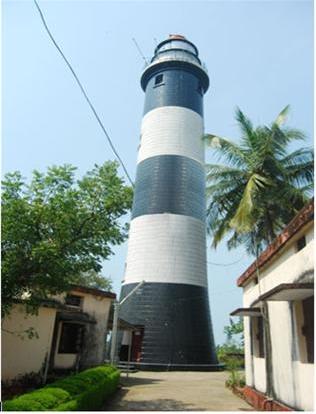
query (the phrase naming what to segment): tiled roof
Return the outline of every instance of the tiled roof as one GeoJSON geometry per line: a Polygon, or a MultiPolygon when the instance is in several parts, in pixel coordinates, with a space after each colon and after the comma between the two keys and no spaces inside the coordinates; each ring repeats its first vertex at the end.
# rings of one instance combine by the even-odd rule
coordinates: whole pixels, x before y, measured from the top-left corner
{"type": "Polygon", "coordinates": [[[313,220],[314,216],[314,199],[311,199],[309,203],[301,210],[298,213],[285,228],[282,232],[262,253],[259,257],[258,260],[253,262],[246,270],[237,280],[237,286],[243,286],[246,281],[250,279],[252,275],[256,272],[257,266],[260,268],[268,262],[276,253],[280,251],[289,240],[302,228],[308,223],[313,220]]]}
{"type": "Polygon", "coordinates": [[[108,292],[100,289],[89,287],[80,286],[76,285],[72,285],[72,290],[84,293],[88,293],[95,296],[100,296],[109,298],[116,299],[116,294],[112,292],[108,292]]]}

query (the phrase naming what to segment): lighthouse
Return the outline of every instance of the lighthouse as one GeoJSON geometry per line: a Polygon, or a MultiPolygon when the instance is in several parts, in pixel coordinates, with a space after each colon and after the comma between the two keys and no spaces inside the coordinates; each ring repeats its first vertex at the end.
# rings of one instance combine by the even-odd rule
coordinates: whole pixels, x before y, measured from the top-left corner
{"type": "Polygon", "coordinates": [[[171,35],[156,47],[153,57],[141,75],[141,86],[145,94],[145,101],[138,153],[136,178],[125,271],[121,292],[121,299],[127,296],[141,281],[145,281],[142,287],[128,298],[120,310],[120,318],[139,328],[133,333],[132,358],[140,369],[209,370],[218,368],[215,350],[209,306],[206,255],[205,196],[205,179],[203,133],[203,97],[209,86],[209,77],[200,60],[198,50],[195,45],[181,35],[171,35]]]}

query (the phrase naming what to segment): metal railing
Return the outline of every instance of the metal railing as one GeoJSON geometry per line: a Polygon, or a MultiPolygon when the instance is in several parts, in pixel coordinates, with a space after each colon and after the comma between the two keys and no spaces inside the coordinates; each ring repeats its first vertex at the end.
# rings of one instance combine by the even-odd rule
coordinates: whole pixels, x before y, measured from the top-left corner
{"type": "Polygon", "coordinates": [[[144,70],[149,67],[161,62],[170,61],[178,61],[187,62],[195,65],[202,68],[207,74],[208,72],[207,68],[204,62],[200,62],[202,63],[200,65],[196,60],[188,58],[182,57],[177,56],[179,55],[174,54],[173,56],[171,55],[165,56],[161,56],[155,60],[151,61],[149,64],[145,64],[143,68],[144,70]]]}

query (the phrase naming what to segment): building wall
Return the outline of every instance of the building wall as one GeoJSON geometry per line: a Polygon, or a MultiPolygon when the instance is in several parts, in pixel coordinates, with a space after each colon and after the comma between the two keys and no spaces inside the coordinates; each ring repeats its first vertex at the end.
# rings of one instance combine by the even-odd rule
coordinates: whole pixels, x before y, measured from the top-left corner
{"type": "MultiPolygon", "coordinates": [[[[18,377],[31,373],[37,373],[44,370],[45,359],[49,360],[53,341],[53,335],[56,317],[57,309],[45,307],[40,307],[37,315],[26,315],[24,305],[15,305],[10,315],[4,319],[3,323],[2,340],[2,380],[6,381],[10,381],[18,377]],[[39,337],[37,338],[28,339],[26,333],[22,337],[18,335],[30,327],[34,328],[39,337]]],[[[100,364],[104,362],[105,343],[110,307],[113,299],[88,293],[84,293],[73,290],[71,293],[83,298],[81,310],[97,322],[86,324],[86,331],[80,363],[81,367],[91,366],[100,364]]],[[[53,367],[65,369],[74,367],[78,354],[58,353],[60,336],[63,322],[59,321],[57,329],[57,336],[56,347],[54,350],[54,362],[53,367]]],[[[59,295],[54,298],[63,303],[65,295],[59,295]]]]}
{"type": "MultiPolygon", "coordinates": [[[[275,392],[278,400],[296,409],[313,410],[313,394],[312,390],[313,378],[313,364],[309,363],[304,359],[305,339],[300,336],[303,318],[298,309],[301,302],[269,301],[268,307],[272,348],[273,380],[275,392]]],[[[314,243],[313,238],[313,226],[310,224],[297,234],[273,260],[260,270],[259,283],[251,280],[244,288],[243,307],[251,307],[258,297],[282,283],[289,283],[294,282],[303,275],[312,271],[314,267],[313,258],[314,243]],[[296,242],[303,234],[306,238],[306,246],[301,250],[297,252],[296,242]]],[[[245,339],[246,351],[245,355],[246,373],[246,383],[262,392],[266,392],[265,360],[251,355],[251,342],[249,324],[249,317],[245,317],[245,339]]]]}
{"type": "MultiPolygon", "coordinates": [[[[80,358],[80,366],[85,367],[97,365],[103,363],[105,350],[107,327],[109,315],[112,299],[87,293],[85,293],[74,290],[69,293],[82,297],[82,303],[81,310],[86,313],[96,321],[96,323],[89,323],[85,325],[85,329],[84,340],[80,358]]],[[[54,366],[57,368],[64,368],[64,369],[73,367],[76,362],[77,354],[66,354],[58,352],[60,336],[62,327],[62,321],[58,328],[57,344],[55,349],[54,366]]],[[[64,301],[64,295],[59,297],[60,300],[64,301]]]]}
{"type": "Polygon", "coordinates": [[[97,365],[103,363],[105,355],[105,350],[107,327],[109,315],[112,299],[88,294],[84,294],[83,308],[82,309],[96,320],[96,324],[88,324],[84,343],[85,349],[82,355],[81,364],[83,366],[88,366],[97,365]]]}
{"type": "Polygon", "coordinates": [[[20,376],[31,373],[38,373],[42,370],[46,360],[49,356],[55,319],[56,313],[56,309],[43,307],[39,308],[38,315],[32,315],[26,316],[24,305],[15,305],[10,315],[4,319],[3,323],[2,338],[2,381],[10,381],[20,376]],[[17,334],[12,334],[5,331],[9,331],[19,333],[31,327],[34,328],[39,337],[35,338],[29,339],[24,334],[24,339],[20,338],[17,334]]]}

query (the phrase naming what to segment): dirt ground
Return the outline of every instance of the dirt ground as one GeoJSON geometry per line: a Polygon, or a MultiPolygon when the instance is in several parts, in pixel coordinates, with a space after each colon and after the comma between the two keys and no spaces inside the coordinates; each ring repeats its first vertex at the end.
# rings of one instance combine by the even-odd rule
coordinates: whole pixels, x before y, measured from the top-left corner
{"type": "Polygon", "coordinates": [[[253,411],[252,407],[242,400],[225,387],[225,381],[228,375],[226,372],[154,372],[138,371],[140,372],[129,374],[128,379],[125,373],[121,373],[121,382],[122,388],[109,400],[105,404],[100,411],[253,411]]]}

